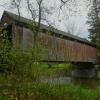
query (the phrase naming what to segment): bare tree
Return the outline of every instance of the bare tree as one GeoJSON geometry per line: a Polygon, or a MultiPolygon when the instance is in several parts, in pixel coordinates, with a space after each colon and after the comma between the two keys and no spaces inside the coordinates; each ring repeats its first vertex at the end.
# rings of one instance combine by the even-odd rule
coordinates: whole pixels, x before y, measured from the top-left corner
{"type": "Polygon", "coordinates": [[[32,17],[33,21],[33,26],[36,26],[37,28],[35,34],[35,36],[36,38],[39,33],[41,25],[41,21],[46,22],[51,28],[51,25],[47,18],[46,19],[47,15],[53,14],[52,13],[52,12],[51,8],[48,8],[48,7],[44,5],[44,0],[35,0],[33,1],[35,2],[31,2],[31,0],[26,0],[28,10],[30,13],[32,17]],[[34,3],[36,4],[34,7],[34,3]]]}
{"type": "Polygon", "coordinates": [[[65,26],[68,33],[71,34],[78,36],[80,35],[81,28],[77,25],[75,21],[69,21],[71,20],[67,21],[67,23],[64,23],[65,26]]]}
{"type": "Polygon", "coordinates": [[[16,8],[17,8],[18,16],[19,14],[19,20],[20,18],[20,9],[21,1],[23,0],[12,0],[11,3],[12,6],[16,8]]]}
{"type": "Polygon", "coordinates": [[[43,0],[37,0],[35,1],[37,4],[39,6],[37,8],[33,7],[32,3],[30,2],[30,0],[26,0],[26,3],[27,3],[27,7],[30,12],[30,14],[31,14],[33,21],[33,27],[32,27],[33,28],[32,31],[34,31],[34,43],[36,40],[37,35],[39,34],[39,31],[40,31],[41,17],[42,15],[41,15],[41,12],[42,12],[42,7],[41,8],[43,0]],[[38,19],[38,21],[36,22],[36,19],[38,19]],[[37,24],[37,23],[39,23],[37,24]],[[35,28],[34,28],[35,27],[35,28]]]}
{"type": "MultiPolygon", "coordinates": [[[[36,38],[39,33],[41,25],[41,21],[42,21],[46,22],[52,29],[52,26],[46,15],[48,14],[57,13],[57,10],[61,10],[62,12],[61,14],[60,12],[60,16],[62,14],[68,13],[67,12],[68,9],[70,13],[71,12],[73,8],[73,6],[71,9],[70,5],[76,2],[78,0],[58,0],[60,4],[59,5],[57,9],[53,9],[56,11],[54,12],[52,12],[52,9],[48,8],[48,4],[47,3],[45,7],[44,3],[47,1],[43,0],[27,0],[23,1],[26,2],[27,8],[27,9],[30,13],[32,17],[33,21],[33,25],[35,28],[36,29],[32,31],[35,31],[34,34],[35,32],[35,36],[36,38]],[[63,12],[65,6],[66,8],[67,6],[66,11],[65,13],[65,11],[63,12]]],[[[17,8],[19,17],[20,19],[20,12],[21,8],[20,10],[21,2],[23,0],[12,0],[12,5],[13,5],[17,8]]],[[[71,27],[69,29],[72,34],[76,26],[71,24],[69,27],[71,27]]],[[[68,14],[64,15],[66,16],[68,14]]]]}
{"type": "Polygon", "coordinates": [[[40,30],[41,17],[42,8],[42,4],[43,0],[36,0],[38,5],[39,12],[38,16],[39,14],[38,21],[38,30],[40,30]]]}
{"type": "MultiPolygon", "coordinates": [[[[74,2],[72,1],[74,0],[60,0],[61,3],[60,8],[60,9],[65,5],[67,5],[67,3],[71,2],[69,3],[74,2]]],[[[75,2],[75,0],[74,1],[75,2]]]]}

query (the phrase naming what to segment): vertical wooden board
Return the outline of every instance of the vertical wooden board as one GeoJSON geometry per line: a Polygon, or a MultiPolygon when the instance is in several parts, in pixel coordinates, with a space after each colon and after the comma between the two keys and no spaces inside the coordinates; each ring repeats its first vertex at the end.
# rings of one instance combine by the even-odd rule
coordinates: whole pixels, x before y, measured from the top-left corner
{"type": "Polygon", "coordinates": [[[87,59],[88,57],[87,61],[91,60],[90,59],[90,55],[89,51],[90,53],[89,46],[87,44],[87,57],[88,55],[87,59]]]}
{"type": "Polygon", "coordinates": [[[86,56],[85,48],[85,44],[83,44],[82,47],[82,53],[83,59],[85,62],[85,54],[86,56]]]}
{"type": "Polygon", "coordinates": [[[67,61],[67,57],[66,50],[66,40],[64,40],[64,53],[65,61],[67,61]]]}
{"type": "Polygon", "coordinates": [[[58,37],[57,39],[57,51],[59,55],[60,51],[60,43],[59,45],[60,42],[58,37]]]}
{"type": "Polygon", "coordinates": [[[63,38],[63,55],[64,61],[68,60],[66,59],[65,50],[65,44],[66,42],[63,38]]]}
{"type": "Polygon", "coordinates": [[[87,62],[88,58],[87,46],[85,45],[86,50],[85,51],[85,57],[86,55],[85,59],[87,62]]]}
{"type": "Polygon", "coordinates": [[[90,51],[89,49],[89,55],[90,59],[93,59],[93,55],[92,57],[93,54],[91,46],[89,46],[90,51]]]}
{"type": "Polygon", "coordinates": [[[57,46],[58,56],[60,59],[60,51],[61,53],[60,48],[60,41],[58,37],[57,41],[58,45],[57,46]]]}
{"type": "Polygon", "coordinates": [[[84,57],[84,50],[85,52],[84,47],[84,43],[82,46],[82,56],[83,62],[85,58],[84,57]]]}
{"type": "Polygon", "coordinates": [[[84,60],[83,55],[83,45],[81,45],[81,60],[85,61],[84,60]]]}
{"type": "Polygon", "coordinates": [[[78,47],[79,49],[79,60],[80,62],[82,57],[81,54],[81,44],[80,42],[78,47]]]}
{"type": "Polygon", "coordinates": [[[33,32],[26,28],[23,28],[23,47],[26,48],[31,48],[33,44],[33,32]]]}
{"type": "Polygon", "coordinates": [[[60,53],[62,53],[62,42],[59,37],[59,45],[60,49],[59,47],[60,53]]]}
{"type": "Polygon", "coordinates": [[[60,44],[62,44],[61,49],[62,47],[62,51],[61,52],[63,61],[65,61],[65,40],[63,39],[61,39],[62,43],[60,44]]]}
{"type": "Polygon", "coordinates": [[[72,58],[72,42],[71,41],[67,42],[69,43],[68,51],[69,55],[69,59],[71,62],[72,58]]]}
{"type": "Polygon", "coordinates": [[[67,40],[67,60],[69,60],[69,40],[67,40]]]}
{"type": "Polygon", "coordinates": [[[77,63],[78,59],[78,43],[76,41],[75,45],[76,53],[76,60],[75,60],[77,63]]]}
{"type": "Polygon", "coordinates": [[[80,44],[80,60],[81,62],[83,58],[82,57],[82,44],[80,44]]]}
{"type": "Polygon", "coordinates": [[[87,57],[86,46],[84,43],[84,56],[86,62],[87,57]]]}
{"type": "Polygon", "coordinates": [[[85,44],[81,45],[81,49],[82,53],[81,56],[82,54],[82,59],[84,62],[84,57],[83,53],[84,49],[84,45],[85,44]]]}
{"type": "Polygon", "coordinates": [[[56,58],[58,61],[58,39],[56,38],[55,50],[56,54],[56,58]]]}
{"type": "Polygon", "coordinates": [[[71,60],[73,60],[73,42],[71,40],[70,43],[71,47],[70,45],[71,49],[71,54],[70,57],[71,55],[71,60]]]}
{"type": "Polygon", "coordinates": [[[52,40],[50,36],[49,36],[48,40],[49,38],[49,48],[52,49],[52,40]]]}
{"type": "Polygon", "coordinates": [[[14,36],[16,44],[19,48],[20,47],[22,46],[23,36],[23,31],[22,27],[15,25],[15,38],[14,36]]]}
{"type": "Polygon", "coordinates": [[[95,55],[96,57],[95,52],[93,46],[92,48],[92,53],[93,59],[95,59],[95,55]]]}
{"type": "Polygon", "coordinates": [[[61,40],[61,53],[62,61],[64,61],[64,47],[63,42],[64,42],[62,38],[61,40]]]}
{"type": "Polygon", "coordinates": [[[78,43],[78,48],[77,46],[78,50],[78,60],[81,61],[81,52],[80,43],[78,43]]]}
{"type": "Polygon", "coordinates": [[[77,43],[77,52],[78,58],[77,58],[79,62],[80,60],[80,43],[77,43]]]}
{"type": "Polygon", "coordinates": [[[80,60],[83,61],[82,51],[83,47],[82,49],[82,44],[80,42],[80,60]]]}
{"type": "Polygon", "coordinates": [[[60,38],[59,40],[60,42],[60,49],[62,55],[63,49],[63,42],[60,38]]]}
{"type": "Polygon", "coordinates": [[[73,42],[73,50],[74,50],[73,55],[73,59],[75,62],[76,56],[76,51],[75,46],[75,42],[73,42]]]}
{"type": "Polygon", "coordinates": [[[71,41],[71,59],[73,62],[73,41],[71,41]]]}
{"type": "Polygon", "coordinates": [[[76,58],[76,47],[75,49],[76,45],[74,41],[73,44],[73,52],[74,50],[73,55],[73,59],[75,62],[76,58]]]}
{"type": "Polygon", "coordinates": [[[55,49],[56,54],[56,58],[58,61],[58,38],[56,38],[56,51],[55,49]]]}
{"type": "Polygon", "coordinates": [[[88,60],[92,59],[91,58],[91,50],[89,45],[87,46],[88,48],[88,60]]]}
{"type": "Polygon", "coordinates": [[[71,50],[71,41],[69,41],[69,46],[68,50],[69,56],[69,58],[70,62],[72,57],[71,56],[72,51],[71,50]]]}
{"type": "Polygon", "coordinates": [[[91,56],[93,60],[93,48],[91,46],[91,56]]]}
{"type": "Polygon", "coordinates": [[[84,61],[86,61],[87,55],[86,49],[86,45],[84,43],[84,53],[83,51],[84,57],[84,61]]]}
{"type": "Polygon", "coordinates": [[[85,45],[86,47],[86,61],[88,61],[88,49],[87,45],[85,45]]]}
{"type": "Polygon", "coordinates": [[[70,47],[71,53],[70,51],[71,59],[72,61],[73,57],[73,43],[74,42],[70,41],[70,45],[71,49],[70,47]]]}
{"type": "Polygon", "coordinates": [[[50,37],[44,34],[43,42],[44,46],[45,46],[49,48],[50,46],[50,37]]]}
{"type": "Polygon", "coordinates": [[[95,60],[96,55],[95,51],[96,53],[96,51],[93,47],[93,57],[95,60]]]}
{"type": "Polygon", "coordinates": [[[89,61],[89,46],[87,44],[87,61],[89,61]]]}
{"type": "Polygon", "coordinates": [[[77,61],[79,61],[79,45],[77,41],[76,45],[77,55],[77,61]]]}
{"type": "Polygon", "coordinates": [[[94,49],[94,58],[97,59],[97,53],[96,48],[92,48],[94,49]]]}
{"type": "Polygon", "coordinates": [[[67,61],[67,40],[65,40],[65,46],[64,53],[66,61],[67,61]]]}

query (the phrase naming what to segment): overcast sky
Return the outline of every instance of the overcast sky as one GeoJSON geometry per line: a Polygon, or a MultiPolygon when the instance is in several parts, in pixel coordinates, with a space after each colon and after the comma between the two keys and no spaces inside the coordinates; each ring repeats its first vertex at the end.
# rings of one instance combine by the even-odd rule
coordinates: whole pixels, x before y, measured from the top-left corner
{"type": "MultiPolygon", "coordinates": [[[[50,21],[55,23],[54,27],[55,26],[57,28],[66,32],[70,31],[72,33],[76,35],[78,35],[84,38],[88,38],[88,33],[89,35],[88,28],[88,27],[86,23],[87,19],[87,14],[88,10],[87,5],[86,7],[87,2],[83,2],[86,0],[77,0],[78,4],[77,2],[76,5],[71,4],[69,5],[71,9],[72,8],[74,10],[74,12],[77,11],[77,12],[73,14],[73,11],[71,12],[69,12],[68,7],[68,5],[66,8],[66,5],[63,9],[63,11],[61,11],[61,14],[58,18],[58,12],[54,14],[51,16],[49,16],[50,19],[48,20],[52,20],[50,21]],[[72,5],[74,6],[71,6],[72,5]]],[[[10,11],[14,13],[17,13],[17,10],[15,9],[11,9],[9,8],[9,1],[12,1],[10,0],[0,0],[0,5],[4,5],[2,4],[7,3],[8,5],[8,6],[0,6],[0,19],[2,15],[4,10],[10,11]]],[[[57,7],[58,4],[59,6],[58,2],[56,2],[57,0],[56,1],[54,0],[50,0],[52,1],[48,1],[52,3],[47,3],[49,7],[49,5],[52,5],[57,7]],[[54,2],[55,1],[55,4],[54,2]]],[[[25,17],[29,17],[26,15],[28,15],[28,11],[27,13],[24,7],[23,8],[21,11],[21,15],[25,17]]],[[[24,6],[24,5],[25,4],[21,5],[24,6]]],[[[47,1],[49,0],[45,0],[47,1]]]]}

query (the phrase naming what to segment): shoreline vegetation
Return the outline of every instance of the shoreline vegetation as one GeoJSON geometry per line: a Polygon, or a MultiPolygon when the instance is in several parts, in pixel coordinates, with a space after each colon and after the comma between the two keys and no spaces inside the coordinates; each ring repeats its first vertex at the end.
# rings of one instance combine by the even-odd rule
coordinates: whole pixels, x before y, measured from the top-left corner
{"type": "MultiPolygon", "coordinates": [[[[67,84],[56,84],[40,83],[38,79],[34,81],[28,78],[25,78],[27,79],[11,74],[10,74],[6,76],[2,74],[1,76],[0,74],[0,100],[99,100],[100,96],[100,89],[99,87],[95,88],[95,87],[93,88],[89,87],[89,83],[91,86],[91,82],[89,80],[87,85],[87,82],[85,85],[76,83],[76,84],[71,83],[67,84]]],[[[41,72],[40,76],[44,73],[45,76],[46,74],[49,80],[50,77],[54,77],[53,74],[54,73],[58,74],[60,72],[56,72],[56,66],[54,71],[54,68],[48,68],[47,69],[46,64],[44,68],[41,66],[42,69],[46,68],[44,72],[41,72]]],[[[62,70],[62,68],[59,68],[59,70],[62,70]]],[[[94,84],[96,85],[95,82],[94,84]]],[[[64,67],[63,68],[64,70],[64,67]]],[[[38,77],[39,79],[39,76],[38,77]]],[[[85,81],[86,83],[86,80],[85,81]]]]}
{"type": "Polygon", "coordinates": [[[37,84],[29,82],[30,83],[26,82],[23,82],[25,83],[20,83],[9,85],[11,84],[4,84],[1,86],[0,87],[0,100],[99,100],[100,98],[100,89],[93,90],[93,89],[86,88],[80,87],[82,86],[70,85],[72,84],[68,85],[55,85],[41,84],[37,84]]]}

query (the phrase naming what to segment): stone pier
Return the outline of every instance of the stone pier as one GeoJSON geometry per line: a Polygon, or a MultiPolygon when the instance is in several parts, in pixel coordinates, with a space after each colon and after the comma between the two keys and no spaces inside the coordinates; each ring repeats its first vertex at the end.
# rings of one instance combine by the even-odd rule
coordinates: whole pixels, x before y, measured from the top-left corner
{"type": "Polygon", "coordinates": [[[96,76],[96,69],[94,64],[92,63],[76,63],[74,69],[73,67],[72,75],[73,77],[78,78],[95,78],[96,76]]]}

